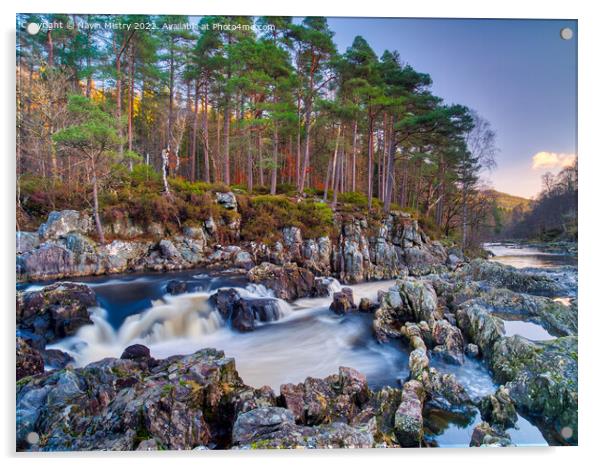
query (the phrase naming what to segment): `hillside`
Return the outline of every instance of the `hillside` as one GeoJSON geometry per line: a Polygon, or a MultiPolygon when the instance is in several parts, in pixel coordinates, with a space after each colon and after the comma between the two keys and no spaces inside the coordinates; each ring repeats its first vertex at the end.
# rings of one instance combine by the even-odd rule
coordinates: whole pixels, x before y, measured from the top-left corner
{"type": "Polygon", "coordinates": [[[533,200],[510,194],[501,192],[491,189],[484,191],[484,194],[488,197],[494,200],[499,208],[507,211],[511,211],[515,208],[520,206],[524,210],[529,208],[533,205],[533,200]]]}

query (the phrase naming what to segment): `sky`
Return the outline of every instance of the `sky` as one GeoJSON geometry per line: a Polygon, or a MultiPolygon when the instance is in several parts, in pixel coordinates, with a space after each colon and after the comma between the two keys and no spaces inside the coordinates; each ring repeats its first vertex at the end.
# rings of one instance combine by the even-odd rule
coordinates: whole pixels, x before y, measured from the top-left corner
{"type": "Polygon", "coordinates": [[[335,33],[334,40],[341,53],[350,46],[355,36],[362,35],[379,56],[386,49],[399,51],[402,60],[421,72],[429,73],[433,81],[432,91],[449,103],[463,104],[473,109],[490,122],[497,135],[497,169],[483,174],[493,188],[500,191],[525,197],[535,197],[541,188],[541,176],[548,171],[556,173],[573,160],[577,152],[577,22],[573,20],[508,20],[329,18],[329,25],[335,33]],[[560,35],[560,29],[570,27],[574,32],[572,40],[563,40],[560,35]]]}

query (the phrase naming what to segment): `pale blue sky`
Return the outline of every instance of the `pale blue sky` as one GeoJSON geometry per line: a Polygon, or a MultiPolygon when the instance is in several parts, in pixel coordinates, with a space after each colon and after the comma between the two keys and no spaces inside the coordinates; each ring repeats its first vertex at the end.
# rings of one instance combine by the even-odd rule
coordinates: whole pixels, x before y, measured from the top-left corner
{"type": "Polygon", "coordinates": [[[540,151],[561,154],[575,154],[577,150],[576,130],[577,112],[577,22],[573,20],[498,20],[329,18],[329,23],[335,34],[335,41],[341,52],[349,46],[356,35],[362,35],[379,56],[385,49],[398,50],[402,59],[419,71],[429,73],[433,80],[433,92],[442,97],[449,103],[458,103],[471,107],[491,122],[497,133],[498,167],[488,177],[495,189],[527,197],[535,195],[541,187],[541,175],[548,170],[559,171],[557,167],[532,168],[532,157],[540,151]],[[561,39],[559,30],[568,26],[574,30],[574,38],[568,41],[561,39]]]}

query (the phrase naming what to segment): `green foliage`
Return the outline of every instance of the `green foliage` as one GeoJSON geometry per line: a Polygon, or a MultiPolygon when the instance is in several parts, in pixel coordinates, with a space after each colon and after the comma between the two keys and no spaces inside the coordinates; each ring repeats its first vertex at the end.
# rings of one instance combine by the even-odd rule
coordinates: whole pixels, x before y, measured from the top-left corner
{"type": "Polygon", "coordinates": [[[100,105],[81,95],[73,94],[68,97],[67,110],[77,122],[53,134],[53,141],[60,147],[75,149],[87,157],[97,157],[115,148],[120,142],[117,130],[118,122],[111,114],[104,111],[100,105]]]}
{"type": "Polygon", "coordinates": [[[329,206],[323,203],[310,200],[305,200],[297,202],[283,195],[261,195],[252,197],[239,196],[239,206],[242,216],[241,235],[244,240],[255,241],[261,241],[272,243],[281,239],[281,228],[293,226],[299,227],[304,238],[317,238],[321,236],[328,235],[333,224],[333,213],[329,206]]]}

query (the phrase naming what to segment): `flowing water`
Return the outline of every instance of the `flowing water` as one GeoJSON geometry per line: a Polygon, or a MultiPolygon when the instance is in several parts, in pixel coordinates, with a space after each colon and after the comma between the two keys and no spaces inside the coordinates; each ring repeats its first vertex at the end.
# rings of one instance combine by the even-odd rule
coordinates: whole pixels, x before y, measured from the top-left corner
{"type": "Polygon", "coordinates": [[[543,251],[537,247],[513,243],[484,243],[483,248],[493,254],[491,260],[519,268],[553,268],[566,265],[573,266],[577,266],[577,261],[576,257],[564,254],[543,251]]]}
{"type": "MultiPolygon", "coordinates": [[[[213,347],[224,351],[227,356],[235,358],[238,371],[245,383],[254,386],[270,385],[277,393],[281,384],[302,382],[307,376],[322,377],[338,372],[339,365],[353,367],[366,375],[371,388],[377,389],[385,385],[398,386],[408,377],[408,351],[398,340],[378,345],[372,334],[372,315],[357,313],[339,317],[328,309],[332,297],[301,299],[289,304],[278,299],[279,320],[261,325],[254,332],[242,333],[233,330],[210,305],[207,298],[218,289],[233,287],[248,298],[265,298],[273,294],[262,286],[252,285],[242,276],[203,271],[137,274],[99,278],[77,279],[92,287],[97,294],[99,307],[93,310],[92,325],[81,328],[76,335],[52,346],[72,354],[78,367],[105,357],[119,357],[124,348],[134,343],[142,343],[149,347],[154,358],[162,358],[176,354],[188,354],[205,347],[213,347]],[[166,293],[166,283],[173,278],[187,282],[187,293],[175,296],[166,293]]],[[[426,421],[433,426],[430,437],[442,447],[468,446],[473,428],[480,420],[478,412],[470,417],[437,413],[433,411],[426,421]]],[[[453,373],[474,399],[494,392],[497,387],[483,363],[469,359],[461,366],[450,365],[433,358],[432,365],[440,371],[453,373]]],[[[540,430],[521,417],[516,429],[510,429],[513,442],[520,445],[546,445],[540,430]]],[[[495,257],[530,267],[541,267],[542,254],[504,246],[512,255],[495,257]]],[[[553,338],[541,327],[526,322],[506,321],[507,334],[519,333],[535,339],[553,338]]],[[[378,291],[390,288],[395,281],[381,281],[352,285],[356,303],[363,297],[376,300],[378,291]]],[[[47,283],[21,285],[20,289],[35,289],[47,283]]],[[[331,293],[340,288],[340,284],[333,279],[331,293]]]]}

